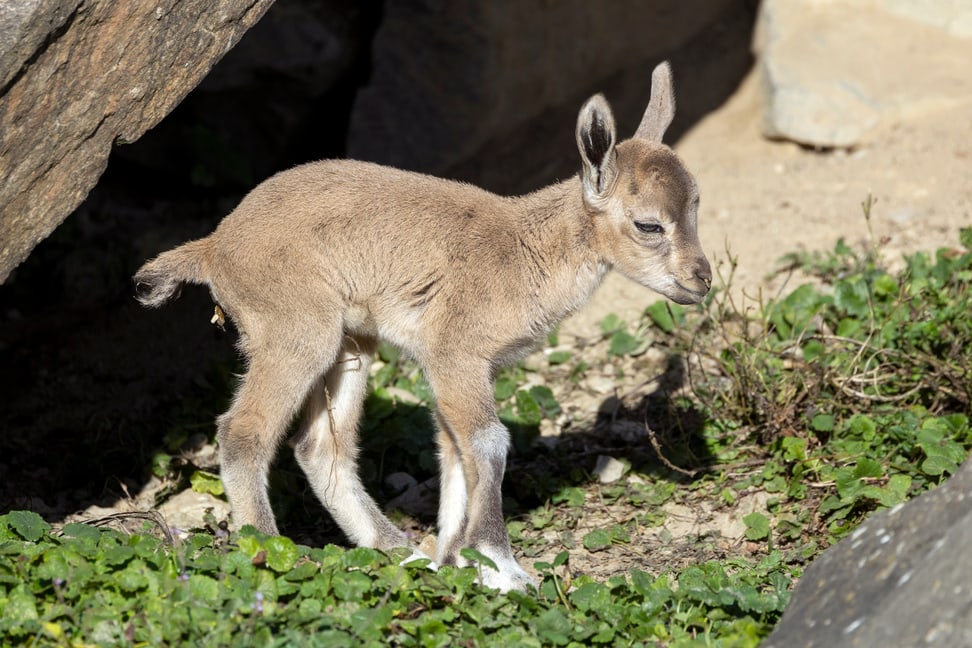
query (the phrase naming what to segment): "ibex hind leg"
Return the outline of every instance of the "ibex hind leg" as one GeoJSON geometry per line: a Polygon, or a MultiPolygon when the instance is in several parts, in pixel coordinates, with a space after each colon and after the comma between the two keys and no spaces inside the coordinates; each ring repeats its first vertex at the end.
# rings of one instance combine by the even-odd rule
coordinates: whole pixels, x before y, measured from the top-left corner
{"type": "Polygon", "coordinates": [[[307,399],[303,427],[294,441],[295,457],[306,474],[314,492],[350,540],[357,545],[385,549],[407,546],[408,542],[403,532],[390,522],[367,492],[358,475],[358,425],[366,392],[370,366],[375,346],[374,340],[346,337],[337,362],[313,388],[307,399]]]}
{"type": "Polygon", "coordinates": [[[336,356],[340,338],[336,334],[330,345],[309,345],[296,338],[278,338],[271,344],[251,349],[249,367],[239,387],[229,410],[218,419],[218,437],[220,453],[221,477],[233,511],[234,524],[238,527],[249,524],[268,534],[278,533],[268,496],[268,472],[282,437],[310,388],[321,372],[336,356]]]}

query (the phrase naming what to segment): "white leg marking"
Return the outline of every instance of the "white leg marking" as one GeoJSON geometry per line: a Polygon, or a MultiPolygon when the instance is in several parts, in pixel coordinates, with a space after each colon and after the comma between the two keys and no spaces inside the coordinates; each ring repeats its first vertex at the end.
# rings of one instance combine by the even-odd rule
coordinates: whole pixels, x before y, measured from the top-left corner
{"type": "Polygon", "coordinates": [[[437,550],[439,560],[442,561],[442,552],[446,551],[452,544],[457,534],[461,532],[464,519],[466,515],[467,497],[466,486],[461,463],[456,460],[452,465],[443,468],[443,472],[440,476],[440,502],[438,518],[438,532],[437,550]]]}
{"type": "Polygon", "coordinates": [[[476,549],[495,563],[498,569],[494,569],[485,565],[480,565],[479,569],[483,586],[493,588],[505,592],[513,590],[526,591],[528,585],[536,585],[536,579],[527,573],[507,550],[500,550],[488,547],[481,547],[476,549]]]}
{"type": "Polygon", "coordinates": [[[509,432],[505,426],[498,422],[493,422],[481,430],[472,441],[472,448],[477,458],[481,459],[494,458],[502,460],[504,464],[510,447],[510,437],[509,432]]]}

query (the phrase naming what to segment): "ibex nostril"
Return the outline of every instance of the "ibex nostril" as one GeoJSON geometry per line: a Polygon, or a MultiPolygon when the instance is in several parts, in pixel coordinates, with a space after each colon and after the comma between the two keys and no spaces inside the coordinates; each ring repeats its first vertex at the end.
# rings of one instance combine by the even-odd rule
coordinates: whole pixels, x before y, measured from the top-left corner
{"type": "Polygon", "coordinates": [[[697,264],[695,271],[695,276],[705,284],[706,288],[711,288],[712,275],[711,268],[707,260],[703,259],[697,264]]]}

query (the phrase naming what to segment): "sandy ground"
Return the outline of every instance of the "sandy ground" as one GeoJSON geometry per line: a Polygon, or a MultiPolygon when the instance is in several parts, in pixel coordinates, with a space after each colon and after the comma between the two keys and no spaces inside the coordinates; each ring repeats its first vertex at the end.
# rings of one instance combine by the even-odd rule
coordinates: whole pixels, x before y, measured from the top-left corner
{"type": "MultiPolygon", "coordinates": [[[[875,133],[870,141],[853,151],[816,152],[787,142],[771,142],[760,134],[761,110],[757,74],[754,68],[725,103],[693,126],[674,146],[697,178],[701,189],[700,237],[712,264],[727,274],[730,255],[738,261],[732,290],[751,297],[774,295],[784,282],[780,277],[767,281],[781,256],[789,252],[830,250],[840,237],[853,246],[866,245],[870,237],[861,204],[870,194],[877,200],[871,212],[874,241],[890,261],[905,253],[958,245],[958,228],[972,225],[972,105],[968,104],[913,116],[875,133]]],[[[591,303],[563,325],[563,332],[584,336],[596,331],[596,323],[611,311],[632,322],[644,306],[658,299],[657,295],[612,272],[591,303]]]]}

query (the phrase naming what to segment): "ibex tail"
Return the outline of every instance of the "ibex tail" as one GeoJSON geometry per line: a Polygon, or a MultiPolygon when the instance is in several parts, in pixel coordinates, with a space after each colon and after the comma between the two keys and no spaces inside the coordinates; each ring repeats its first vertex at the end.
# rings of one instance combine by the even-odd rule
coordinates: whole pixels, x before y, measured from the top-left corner
{"type": "Polygon", "coordinates": [[[208,240],[204,238],[190,242],[160,255],[143,266],[135,275],[136,297],[141,304],[148,307],[159,307],[171,299],[178,296],[183,283],[209,283],[204,261],[208,246],[208,240]]]}

